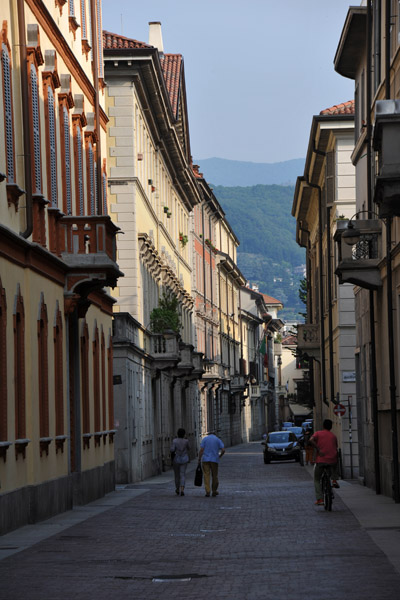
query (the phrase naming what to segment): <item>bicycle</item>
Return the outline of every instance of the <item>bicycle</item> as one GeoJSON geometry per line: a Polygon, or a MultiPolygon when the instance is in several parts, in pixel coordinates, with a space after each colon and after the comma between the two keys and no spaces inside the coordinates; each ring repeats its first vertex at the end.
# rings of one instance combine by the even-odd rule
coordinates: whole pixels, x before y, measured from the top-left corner
{"type": "Polygon", "coordinates": [[[332,510],[332,503],[334,496],[331,481],[331,465],[327,464],[321,464],[323,471],[321,477],[321,489],[323,496],[324,506],[325,510],[330,511],[332,510]]]}

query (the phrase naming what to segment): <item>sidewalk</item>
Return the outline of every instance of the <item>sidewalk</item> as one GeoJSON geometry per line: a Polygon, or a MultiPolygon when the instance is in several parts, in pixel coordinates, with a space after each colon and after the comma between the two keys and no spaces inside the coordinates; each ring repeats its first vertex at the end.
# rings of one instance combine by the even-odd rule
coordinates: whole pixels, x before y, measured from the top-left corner
{"type": "Polygon", "coordinates": [[[2,600],[43,600],[46,596],[52,600],[88,596],[100,600],[117,599],[162,600],[180,597],[186,600],[205,600],[212,597],[218,600],[341,600],[398,600],[400,584],[400,506],[356,483],[341,481],[331,513],[315,506],[311,469],[291,462],[263,464],[261,447],[258,442],[227,449],[220,466],[220,495],[216,498],[205,498],[203,489],[192,486],[196,462],[189,465],[185,497],[176,497],[172,471],[138,484],[121,487],[101,500],[32,526],[27,526],[0,538],[0,575],[2,600]]]}

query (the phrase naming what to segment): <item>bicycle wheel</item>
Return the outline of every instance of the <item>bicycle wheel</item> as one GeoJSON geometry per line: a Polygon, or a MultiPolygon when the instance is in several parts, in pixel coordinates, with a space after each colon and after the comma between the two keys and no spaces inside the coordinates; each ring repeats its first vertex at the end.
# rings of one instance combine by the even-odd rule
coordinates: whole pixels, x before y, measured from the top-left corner
{"type": "Polygon", "coordinates": [[[332,491],[330,479],[329,475],[325,472],[324,472],[322,480],[322,489],[323,493],[324,505],[325,510],[330,511],[332,510],[332,491]]]}

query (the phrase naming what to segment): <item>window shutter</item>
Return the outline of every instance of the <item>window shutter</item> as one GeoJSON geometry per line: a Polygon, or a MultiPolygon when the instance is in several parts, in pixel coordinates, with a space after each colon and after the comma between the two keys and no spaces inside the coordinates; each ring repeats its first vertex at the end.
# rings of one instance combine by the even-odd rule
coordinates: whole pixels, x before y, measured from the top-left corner
{"type": "Polygon", "coordinates": [[[327,152],[326,163],[326,207],[332,207],[334,203],[335,199],[335,151],[327,152]]]}
{"type": "Polygon", "coordinates": [[[98,48],[98,78],[104,78],[103,52],[103,47],[102,24],[102,13],[101,0],[97,0],[97,26],[98,48]]]}
{"type": "Polygon", "coordinates": [[[71,170],[70,147],[70,137],[69,116],[68,112],[65,106],[63,108],[64,132],[64,137],[65,159],[65,170],[66,192],[66,196],[67,214],[70,215],[72,214],[71,187],[71,170]]]}
{"type": "Polygon", "coordinates": [[[81,0],[81,33],[82,39],[87,39],[86,15],[86,11],[85,0],[81,0]]]}
{"type": "Polygon", "coordinates": [[[13,127],[12,108],[11,85],[11,72],[9,52],[6,46],[3,42],[2,47],[3,86],[4,107],[5,117],[6,149],[7,171],[7,182],[15,182],[14,159],[14,144],[13,127]]]}
{"type": "Polygon", "coordinates": [[[48,116],[49,138],[49,145],[51,186],[50,195],[51,201],[53,206],[57,206],[57,173],[56,150],[55,116],[55,101],[52,88],[49,85],[47,89],[48,101],[48,116]]]}
{"type": "Polygon", "coordinates": [[[32,113],[33,135],[34,163],[34,168],[35,188],[36,192],[41,192],[42,187],[41,180],[41,163],[40,140],[39,106],[37,75],[35,66],[31,64],[30,72],[31,78],[31,93],[32,113]]]}
{"type": "Polygon", "coordinates": [[[95,185],[96,185],[95,168],[93,146],[91,142],[89,142],[88,150],[89,166],[90,188],[89,204],[90,206],[90,214],[95,215],[95,192],[96,194],[95,185]]]}
{"type": "Polygon", "coordinates": [[[81,130],[79,126],[77,126],[76,131],[77,156],[78,168],[78,183],[79,205],[79,214],[82,215],[84,214],[84,204],[83,181],[83,166],[82,143],[82,135],[81,130]]]}

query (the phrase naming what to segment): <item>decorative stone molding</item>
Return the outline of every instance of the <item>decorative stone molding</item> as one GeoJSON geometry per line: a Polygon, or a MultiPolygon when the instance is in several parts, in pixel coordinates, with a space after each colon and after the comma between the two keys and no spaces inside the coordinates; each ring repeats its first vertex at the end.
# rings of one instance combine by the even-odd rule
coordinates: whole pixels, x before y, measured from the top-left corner
{"type": "Polygon", "coordinates": [[[27,49],[28,55],[30,52],[34,52],[37,66],[40,66],[44,64],[44,60],[40,45],[40,35],[39,28],[38,24],[28,24],[27,29],[27,49]]]}

